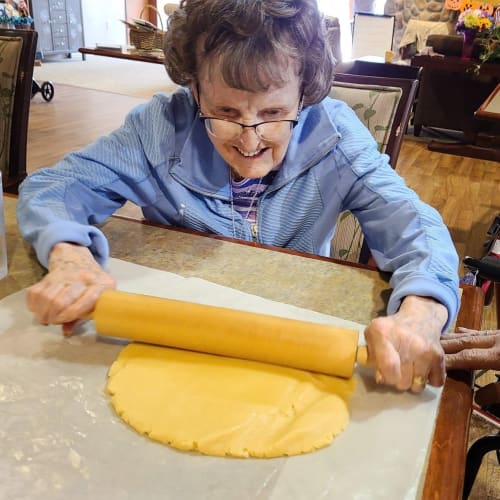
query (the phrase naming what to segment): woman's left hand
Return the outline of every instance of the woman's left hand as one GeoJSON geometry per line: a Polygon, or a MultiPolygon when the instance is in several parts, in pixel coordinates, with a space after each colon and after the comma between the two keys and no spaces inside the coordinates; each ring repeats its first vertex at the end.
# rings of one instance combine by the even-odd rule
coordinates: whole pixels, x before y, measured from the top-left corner
{"type": "Polygon", "coordinates": [[[376,382],[393,386],[402,391],[407,390],[417,393],[422,392],[427,382],[434,386],[440,386],[444,384],[446,374],[445,369],[444,353],[440,341],[441,332],[447,320],[448,314],[447,309],[432,298],[415,296],[407,296],[403,301],[397,313],[389,316],[376,318],[370,322],[365,331],[365,335],[368,346],[369,361],[376,369],[376,382]]]}

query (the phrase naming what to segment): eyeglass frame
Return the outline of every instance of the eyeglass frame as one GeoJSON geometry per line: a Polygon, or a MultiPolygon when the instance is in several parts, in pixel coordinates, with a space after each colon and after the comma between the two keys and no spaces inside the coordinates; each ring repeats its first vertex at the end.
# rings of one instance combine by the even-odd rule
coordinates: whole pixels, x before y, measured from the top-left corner
{"type": "Polygon", "coordinates": [[[207,116],[202,113],[200,105],[201,103],[199,82],[196,83],[196,88],[198,100],[197,104],[198,110],[198,117],[203,123],[208,133],[214,137],[219,137],[208,129],[206,122],[208,120],[216,120],[235,124],[240,126],[240,132],[233,139],[241,136],[245,128],[253,128],[255,133],[259,139],[266,140],[258,132],[257,127],[267,123],[276,123],[287,122],[291,124],[290,132],[298,125],[300,115],[302,111],[304,98],[303,92],[301,92],[296,118],[294,119],[270,120],[248,125],[232,120],[210,116],[207,116]]]}

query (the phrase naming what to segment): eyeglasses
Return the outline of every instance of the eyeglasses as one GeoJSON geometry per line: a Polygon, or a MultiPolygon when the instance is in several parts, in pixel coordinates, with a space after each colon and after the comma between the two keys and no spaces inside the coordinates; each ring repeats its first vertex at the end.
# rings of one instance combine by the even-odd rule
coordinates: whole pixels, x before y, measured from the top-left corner
{"type": "Polygon", "coordinates": [[[260,139],[270,141],[278,140],[289,134],[297,124],[299,120],[281,120],[260,122],[256,124],[248,125],[229,120],[204,116],[200,112],[199,117],[204,123],[208,133],[217,138],[223,140],[233,140],[238,138],[246,128],[253,128],[255,133],[260,139]]]}
{"type": "MultiPolygon", "coordinates": [[[[297,115],[297,119],[289,119],[265,121],[250,125],[245,124],[231,120],[206,116],[199,109],[198,116],[203,122],[208,133],[218,139],[230,141],[239,138],[246,128],[252,128],[257,136],[261,139],[267,141],[276,141],[281,139],[290,133],[298,123],[303,104],[303,96],[301,96],[298,107],[297,115]]],[[[198,88],[198,96],[200,95],[198,88]]]]}

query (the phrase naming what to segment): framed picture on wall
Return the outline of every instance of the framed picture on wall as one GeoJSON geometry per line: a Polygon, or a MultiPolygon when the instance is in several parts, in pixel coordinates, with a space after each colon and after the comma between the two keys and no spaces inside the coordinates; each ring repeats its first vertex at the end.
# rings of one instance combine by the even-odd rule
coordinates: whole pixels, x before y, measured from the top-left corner
{"type": "Polygon", "coordinates": [[[380,57],[385,59],[385,53],[392,50],[393,39],[395,19],[393,16],[364,13],[355,13],[353,24],[352,52],[351,57],[355,59],[362,57],[371,56],[380,57]]]}

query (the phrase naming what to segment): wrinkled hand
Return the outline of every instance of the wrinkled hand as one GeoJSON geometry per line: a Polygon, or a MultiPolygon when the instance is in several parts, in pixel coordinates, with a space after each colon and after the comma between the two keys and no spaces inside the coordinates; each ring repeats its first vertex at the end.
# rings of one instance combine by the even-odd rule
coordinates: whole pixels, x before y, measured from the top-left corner
{"type": "Polygon", "coordinates": [[[407,296],[403,301],[398,312],[390,316],[373,319],[364,331],[368,346],[369,361],[376,369],[376,382],[393,386],[400,390],[410,390],[416,393],[422,392],[427,382],[434,386],[444,385],[445,377],[444,353],[440,343],[440,336],[448,316],[447,309],[441,304],[430,298],[414,296],[407,296]]]}
{"type": "Polygon", "coordinates": [[[70,335],[77,320],[92,312],[95,306],[97,299],[103,290],[116,287],[115,280],[101,268],[87,248],[69,243],[59,243],[53,247],[49,259],[48,272],[41,281],[27,289],[27,306],[41,324],[62,324],[64,335],[70,335]]]}
{"type": "Polygon", "coordinates": [[[441,343],[445,353],[446,369],[473,369],[500,370],[500,330],[484,331],[471,330],[464,328],[459,328],[458,333],[454,334],[443,335],[441,343]]]}

